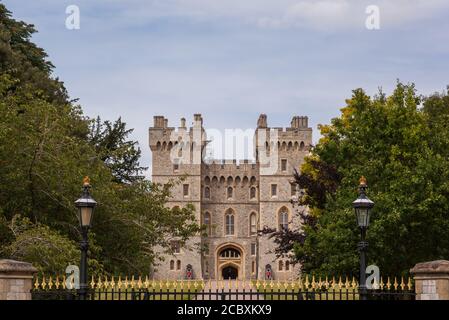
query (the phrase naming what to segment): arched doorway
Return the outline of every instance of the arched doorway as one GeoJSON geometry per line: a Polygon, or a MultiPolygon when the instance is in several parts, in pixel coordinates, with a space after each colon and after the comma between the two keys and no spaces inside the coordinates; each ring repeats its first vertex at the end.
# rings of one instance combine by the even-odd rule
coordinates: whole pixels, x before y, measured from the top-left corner
{"type": "Polygon", "coordinates": [[[243,253],[241,248],[237,245],[229,244],[230,245],[225,245],[219,248],[216,253],[217,265],[217,279],[231,279],[231,280],[244,278],[243,271],[243,253]]]}
{"type": "Polygon", "coordinates": [[[236,267],[229,265],[231,266],[226,266],[222,268],[222,279],[226,279],[225,280],[229,279],[234,280],[238,278],[238,270],[236,267]]]}

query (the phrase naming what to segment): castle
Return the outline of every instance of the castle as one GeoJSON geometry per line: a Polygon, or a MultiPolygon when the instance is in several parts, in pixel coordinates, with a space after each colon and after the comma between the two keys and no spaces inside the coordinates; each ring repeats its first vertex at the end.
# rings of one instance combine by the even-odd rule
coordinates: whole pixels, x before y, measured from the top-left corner
{"type": "Polygon", "coordinates": [[[300,222],[291,203],[292,196],[297,196],[297,186],[292,183],[294,168],[298,169],[302,163],[312,142],[312,129],[308,127],[308,117],[294,116],[288,128],[268,128],[266,115],[260,114],[254,136],[255,161],[222,160],[210,162],[204,161],[205,148],[208,143],[201,115],[195,113],[192,127],[187,128],[185,118],[181,119],[180,128],[168,127],[168,120],[162,116],[154,116],[154,126],[149,128],[149,142],[152,153],[152,182],[164,184],[183,175],[185,179],[174,187],[171,197],[167,205],[171,207],[182,207],[189,203],[194,204],[197,221],[206,227],[205,234],[192,237],[184,248],[175,240],[171,240],[173,254],[167,254],[164,261],[154,269],[154,279],[247,279],[265,279],[269,278],[282,280],[293,279],[298,276],[299,266],[291,264],[287,258],[276,259],[274,252],[275,244],[265,235],[261,235],[258,231],[266,227],[277,229],[284,228],[299,228],[300,222]],[[199,243],[207,249],[203,252],[186,249],[194,243],[199,243]]]}

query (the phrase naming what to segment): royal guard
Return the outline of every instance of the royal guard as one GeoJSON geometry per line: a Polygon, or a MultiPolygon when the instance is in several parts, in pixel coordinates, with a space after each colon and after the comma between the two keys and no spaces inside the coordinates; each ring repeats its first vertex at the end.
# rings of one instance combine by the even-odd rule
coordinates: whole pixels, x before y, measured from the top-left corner
{"type": "Polygon", "coordinates": [[[189,263],[186,268],[186,279],[188,280],[192,280],[193,278],[193,269],[191,265],[189,263]]]}
{"type": "Polygon", "coordinates": [[[272,280],[273,278],[271,265],[269,264],[267,264],[265,270],[265,279],[268,280],[272,280]]]}

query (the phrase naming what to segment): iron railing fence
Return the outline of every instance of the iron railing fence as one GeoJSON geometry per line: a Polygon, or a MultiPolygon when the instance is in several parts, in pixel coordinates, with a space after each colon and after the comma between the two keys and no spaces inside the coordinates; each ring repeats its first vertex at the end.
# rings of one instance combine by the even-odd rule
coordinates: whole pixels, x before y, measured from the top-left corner
{"type": "MultiPolygon", "coordinates": [[[[359,300],[358,283],[353,277],[351,282],[347,277],[343,282],[341,276],[337,281],[334,277],[330,280],[321,278],[317,280],[313,277],[307,277],[294,281],[252,280],[248,281],[234,280],[215,281],[189,280],[151,280],[147,277],[115,278],[102,277],[90,281],[87,299],[94,300],[359,300]]],[[[36,278],[32,292],[33,299],[42,300],[63,300],[80,299],[76,289],[72,289],[73,283],[67,284],[65,277],[48,277],[36,278]]],[[[399,282],[396,277],[392,282],[389,276],[386,282],[381,278],[379,283],[374,283],[372,289],[368,290],[367,298],[371,300],[415,300],[415,292],[411,278],[406,283],[402,277],[399,282]]]]}

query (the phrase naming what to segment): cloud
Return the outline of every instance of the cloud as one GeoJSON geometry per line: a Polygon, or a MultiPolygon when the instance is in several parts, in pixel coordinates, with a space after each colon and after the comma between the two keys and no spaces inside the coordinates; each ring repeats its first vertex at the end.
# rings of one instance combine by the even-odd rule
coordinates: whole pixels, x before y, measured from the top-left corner
{"type": "Polygon", "coordinates": [[[333,30],[353,28],[362,29],[365,24],[367,6],[374,5],[379,7],[381,20],[386,26],[395,27],[430,18],[434,15],[439,14],[449,9],[449,1],[445,0],[315,0],[226,0],[160,0],[152,1],[132,0],[123,5],[123,14],[138,21],[142,22],[157,18],[185,18],[195,21],[215,21],[219,19],[226,19],[236,23],[252,24],[264,28],[308,28],[318,30],[333,30]]]}

